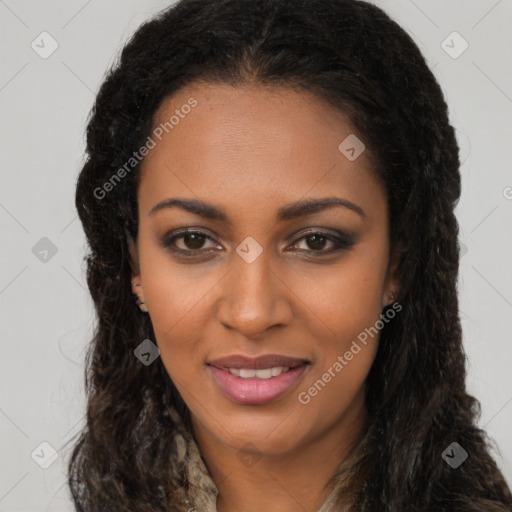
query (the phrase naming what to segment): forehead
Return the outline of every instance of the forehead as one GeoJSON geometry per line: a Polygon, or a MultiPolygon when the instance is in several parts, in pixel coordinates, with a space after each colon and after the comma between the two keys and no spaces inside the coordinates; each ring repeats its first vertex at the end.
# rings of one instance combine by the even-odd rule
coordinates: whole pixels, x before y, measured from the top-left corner
{"type": "Polygon", "coordinates": [[[379,187],[373,172],[370,155],[364,150],[356,160],[351,161],[340,150],[340,145],[349,137],[358,137],[347,116],[323,100],[310,93],[289,88],[271,88],[255,85],[232,87],[225,84],[195,83],[182,89],[164,101],[154,116],[152,137],[155,144],[142,163],[142,176],[139,194],[142,211],[149,211],[154,203],[171,196],[207,198],[216,203],[255,209],[285,202],[310,195],[316,197],[337,194],[349,195],[354,202],[362,201],[364,193],[379,187]]]}

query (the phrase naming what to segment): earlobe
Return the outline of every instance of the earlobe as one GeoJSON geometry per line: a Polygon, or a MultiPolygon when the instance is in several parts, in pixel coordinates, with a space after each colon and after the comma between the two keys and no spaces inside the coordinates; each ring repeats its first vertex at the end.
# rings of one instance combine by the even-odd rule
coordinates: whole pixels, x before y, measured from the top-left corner
{"type": "Polygon", "coordinates": [[[390,305],[396,301],[397,297],[395,292],[394,291],[390,291],[388,294],[383,297],[383,307],[389,306],[390,305]]]}
{"type": "Polygon", "coordinates": [[[397,301],[399,296],[401,287],[400,285],[400,281],[397,276],[396,266],[394,266],[388,277],[383,296],[382,301],[383,301],[382,306],[385,307],[390,305],[397,301]]]}
{"type": "Polygon", "coordinates": [[[141,284],[136,282],[137,281],[132,281],[132,293],[134,294],[136,302],[140,309],[143,313],[148,313],[148,309],[147,306],[144,301],[143,296],[143,292],[141,284]]]}

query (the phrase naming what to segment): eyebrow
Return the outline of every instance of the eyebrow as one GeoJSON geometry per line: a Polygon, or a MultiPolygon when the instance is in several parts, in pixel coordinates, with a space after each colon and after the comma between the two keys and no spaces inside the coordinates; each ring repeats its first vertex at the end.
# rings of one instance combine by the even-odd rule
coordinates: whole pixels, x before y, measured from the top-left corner
{"type": "MultiPolygon", "coordinates": [[[[310,215],[335,207],[343,207],[359,214],[361,217],[366,218],[366,214],[362,208],[349,200],[336,197],[327,197],[318,199],[302,200],[285,205],[277,210],[277,221],[285,221],[294,219],[306,215],[310,215]]],[[[149,212],[148,216],[152,216],[162,210],[177,207],[207,219],[220,221],[231,224],[226,213],[218,207],[200,200],[179,198],[170,198],[157,203],[149,212]]]]}

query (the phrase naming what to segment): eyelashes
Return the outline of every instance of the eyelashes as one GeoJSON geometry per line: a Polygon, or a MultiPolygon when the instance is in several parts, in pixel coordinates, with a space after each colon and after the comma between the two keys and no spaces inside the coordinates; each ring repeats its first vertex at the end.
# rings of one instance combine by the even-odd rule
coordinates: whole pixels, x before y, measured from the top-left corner
{"type": "MultiPolygon", "coordinates": [[[[291,247],[296,247],[302,244],[307,248],[295,249],[298,253],[306,253],[315,257],[320,257],[328,255],[348,249],[355,244],[354,238],[346,233],[340,232],[336,235],[319,230],[311,230],[302,233],[292,242],[291,247]],[[324,250],[325,246],[330,244],[331,248],[324,250]]],[[[220,251],[216,248],[202,248],[207,241],[217,244],[214,239],[204,232],[196,229],[186,229],[174,234],[170,236],[162,237],[161,242],[162,246],[172,254],[183,256],[187,258],[195,258],[220,251]],[[189,248],[180,248],[175,245],[178,240],[182,240],[182,245],[189,248]]]]}

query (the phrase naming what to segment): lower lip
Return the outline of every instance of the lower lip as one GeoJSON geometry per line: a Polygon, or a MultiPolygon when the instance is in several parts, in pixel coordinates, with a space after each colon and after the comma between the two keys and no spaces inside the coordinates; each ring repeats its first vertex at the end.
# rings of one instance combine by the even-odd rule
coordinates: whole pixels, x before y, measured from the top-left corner
{"type": "Polygon", "coordinates": [[[231,399],[236,402],[242,404],[263,404],[274,400],[281,396],[291,389],[298,381],[301,377],[306,369],[308,365],[302,365],[269,379],[261,379],[253,378],[245,379],[234,375],[225,370],[213,366],[209,366],[214,379],[219,388],[231,399]]]}

